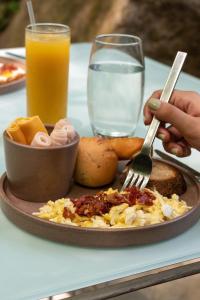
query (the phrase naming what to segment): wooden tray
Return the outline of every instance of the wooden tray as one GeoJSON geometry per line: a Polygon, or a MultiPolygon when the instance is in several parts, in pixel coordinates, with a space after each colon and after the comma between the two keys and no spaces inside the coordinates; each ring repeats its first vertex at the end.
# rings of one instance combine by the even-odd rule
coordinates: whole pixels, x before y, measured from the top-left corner
{"type": "MultiPolygon", "coordinates": [[[[4,94],[7,93],[12,92],[25,86],[25,75],[21,78],[4,84],[0,84],[0,94],[4,94]]],[[[25,65],[22,61],[9,58],[4,57],[0,57],[0,63],[9,63],[14,64],[21,68],[25,70],[25,65]]]]}
{"type": "MultiPolygon", "coordinates": [[[[74,226],[58,224],[38,218],[32,215],[32,212],[36,212],[44,203],[35,203],[22,200],[15,197],[8,189],[6,173],[3,174],[0,181],[0,187],[1,207],[6,215],[14,224],[27,231],[38,236],[63,243],[68,243],[82,246],[105,247],[118,247],[134,245],[139,245],[153,243],[165,240],[173,237],[183,232],[194,224],[200,218],[200,184],[191,173],[176,166],[184,175],[187,185],[187,192],[180,197],[189,205],[194,207],[185,214],[173,220],[164,223],[141,227],[135,228],[117,228],[113,229],[91,228],[82,228],[74,226]]],[[[71,197],[75,197],[84,194],[94,193],[96,190],[89,189],[76,185],[74,185],[68,196],[71,197]]]]}

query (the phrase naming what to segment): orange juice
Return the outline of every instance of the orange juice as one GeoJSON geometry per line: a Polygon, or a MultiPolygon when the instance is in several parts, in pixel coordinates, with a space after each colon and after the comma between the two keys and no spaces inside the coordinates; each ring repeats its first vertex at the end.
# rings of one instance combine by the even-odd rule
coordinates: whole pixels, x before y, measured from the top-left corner
{"type": "Polygon", "coordinates": [[[55,124],[60,119],[66,117],[67,111],[67,101],[68,79],[69,59],[70,37],[70,32],[67,26],[56,24],[37,24],[35,25],[29,25],[26,31],[26,57],[27,79],[27,110],[28,116],[38,115],[44,123],[51,124],[55,124]]]}

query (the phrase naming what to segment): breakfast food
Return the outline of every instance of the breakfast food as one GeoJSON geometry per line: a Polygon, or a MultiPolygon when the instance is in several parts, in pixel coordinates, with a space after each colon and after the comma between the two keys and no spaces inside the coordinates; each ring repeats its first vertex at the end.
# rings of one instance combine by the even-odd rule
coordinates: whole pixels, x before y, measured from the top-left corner
{"type": "Polygon", "coordinates": [[[106,139],[95,137],[84,137],[80,139],[80,140],[75,170],[75,178],[76,182],[86,186],[93,187],[99,187],[110,183],[114,180],[116,173],[117,169],[118,159],[116,154],[113,150],[109,144],[106,139]]]}
{"type": "MultiPolygon", "coordinates": [[[[80,184],[89,187],[100,187],[110,183],[114,180],[116,176],[118,160],[129,159],[138,153],[141,148],[143,143],[143,139],[138,137],[126,138],[112,138],[90,137],[84,137],[80,139],[79,148],[75,170],[75,181],[80,184]]],[[[180,195],[184,193],[186,189],[186,184],[183,176],[179,170],[172,166],[160,161],[153,161],[153,170],[147,187],[151,189],[156,190],[164,196],[170,196],[175,193],[175,194],[180,195]]],[[[128,167],[127,169],[126,167],[121,176],[121,183],[123,183],[127,174],[128,167]]]]}
{"type": "Polygon", "coordinates": [[[6,129],[7,134],[11,140],[12,140],[18,143],[23,144],[27,144],[25,137],[23,133],[18,124],[13,123],[9,126],[10,127],[6,129]]]}
{"type": "Polygon", "coordinates": [[[11,63],[0,63],[0,85],[1,85],[12,82],[13,81],[18,80],[24,77],[25,75],[25,70],[16,65],[17,64],[11,63]]]}
{"type": "MultiPolygon", "coordinates": [[[[182,194],[186,191],[186,183],[184,178],[181,172],[177,169],[171,165],[165,163],[161,161],[155,160],[153,162],[153,166],[151,175],[148,183],[147,186],[149,189],[156,190],[161,194],[164,196],[170,196],[173,194],[181,195],[182,194]]],[[[125,168],[121,176],[121,183],[123,183],[127,174],[129,168],[125,168]]]]}
{"type": "MultiPolygon", "coordinates": [[[[113,182],[117,174],[118,161],[122,159],[129,159],[141,149],[143,143],[143,139],[138,137],[126,138],[112,138],[90,137],[82,137],[80,140],[75,170],[74,178],[76,182],[84,186],[96,188],[104,186],[113,182]]],[[[54,146],[63,146],[73,141],[76,135],[75,130],[68,120],[64,119],[59,120],[49,135],[44,125],[38,116],[27,118],[18,118],[7,128],[6,132],[11,139],[17,142],[33,147],[46,148],[54,146]]],[[[162,162],[154,161],[153,164],[153,170],[147,187],[151,189],[156,190],[164,196],[170,196],[175,193],[175,194],[180,195],[184,193],[186,189],[186,184],[183,175],[175,168],[162,162]]],[[[125,169],[121,177],[121,181],[123,182],[127,173],[127,169],[125,169]]]]}
{"type": "Polygon", "coordinates": [[[33,147],[50,147],[52,143],[50,136],[47,133],[43,132],[37,132],[34,137],[30,145],[33,147]]]}
{"type": "Polygon", "coordinates": [[[113,138],[89,137],[84,137],[80,139],[79,148],[76,165],[75,172],[75,178],[76,182],[85,186],[92,187],[99,187],[111,183],[114,179],[116,175],[118,160],[121,159],[127,159],[137,152],[141,147],[143,142],[143,138],[113,138]]]}
{"type": "Polygon", "coordinates": [[[7,133],[10,138],[17,142],[24,144],[30,145],[34,137],[37,132],[43,132],[47,133],[47,130],[38,116],[32,116],[34,117],[26,118],[18,118],[13,122],[11,124],[6,130],[7,133]]]}
{"type": "Polygon", "coordinates": [[[152,191],[148,189],[141,191],[135,187],[133,187],[122,192],[120,192],[111,188],[106,191],[100,192],[94,195],[88,195],[72,200],[64,198],[54,201],[49,201],[44,206],[40,208],[38,212],[32,214],[43,219],[58,223],[84,227],[120,228],[144,226],[161,223],[175,218],[182,215],[191,209],[186,203],[185,201],[179,199],[179,196],[174,194],[169,198],[163,196],[156,191],[152,191]]]}
{"type": "Polygon", "coordinates": [[[129,159],[138,152],[139,152],[143,144],[144,140],[143,138],[135,137],[129,137],[127,138],[112,138],[108,139],[108,141],[113,149],[117,155],[119,160],[124,160],[129,159]]]}
{"type": "Polygon", "coordinates": [[[182,174],[182,173],[172,166],[160,161],[154,161],[153,164],[153,168],[149,183],[148,184],[148,188],[153,189],[155,189],[165,196],[169,196],[175,193],[179,195],[183,194],[186,190],[186,183],[182,174]]]}
{"type": "Polygon", "coordinates": [[[37,132],[43,132],[47,133],[47,131],[44,125],[38,116],[32,116],[34,117],[26,118],[20,118],[16,120],[16,121],[24,135],[28,145],[30,145],[30,144],[34,137],[37,132]]]}
{"type": "Polygon", "coordinates": [[[47,130],[42,122],[38,116],[35,116],[27,118],[18,118],[13,122],[11,124],[6,130],[9,137],[16,142],[34,147],[43,147],[60,146],[65,145],[71,142],[75,138],[76,134],[75,130],[68,120],[62,119],[56,123],[54,128],[50,135],[48,134],[47,130]]]}
{"type": "Polygon", "coordinates": [[[50,135],[52,141],[52,145],[57,145],[55,146],[64,145],[70,142],[74,139],[75,135],[75,130],[68,120],[64,119],[60,119],[55,125],[54,129],[50,135]]]}

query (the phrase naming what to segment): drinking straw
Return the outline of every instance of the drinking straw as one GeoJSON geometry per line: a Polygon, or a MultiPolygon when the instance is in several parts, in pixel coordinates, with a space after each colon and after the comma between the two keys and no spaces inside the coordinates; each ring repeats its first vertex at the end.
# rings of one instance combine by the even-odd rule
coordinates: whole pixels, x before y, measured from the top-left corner
{"type": "Polygon", "coordinates": [[[33,9],[32,2],[31,0],[28,0],[27,3],[28,12],[30,21],[30,24],[34,25],[36,23],[33,9]]]}

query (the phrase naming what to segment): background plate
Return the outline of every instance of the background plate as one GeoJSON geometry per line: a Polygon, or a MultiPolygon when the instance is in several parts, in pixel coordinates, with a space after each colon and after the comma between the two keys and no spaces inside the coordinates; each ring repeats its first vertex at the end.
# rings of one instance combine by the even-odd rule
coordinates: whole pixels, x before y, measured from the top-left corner
{"type": "MultiPolygon", "coordinates": [[[[200,217],[200,184],[192,174],[185,170],[176,166],[184,175],[187,185],[187,191],[180,197],[188,203],[188,205],[193,207],[191,210],[182,216],[170,221],[164,223],[141,227],[135,228],[112,229],[92,228],[83,228],[67,225],[58,224],[32,216],[32,212],[36,212],[44,203],[35,203],[22,200],[15,197],[9,190],[7,184],[7,178],[5,172],[1,178],[0,185],[1,206],[4,212],[9,219],[18,226],[23,229],[41,237],[64,243],[75,244],[81,246],[108,247],[120,247],[124,246],[145,244],[157,242],[168,239],[181,233],[192,226],[200,217]]],[[[89,189],[76,185],[74,185],[68,196],[71,197],[75,197],[84,194],[89,194],[96,192],[96,189],[89,189]]],[[[176,165],[169,163],[167,163],[174,166],[176,165]]]]}
{"type": "MultiPolygon", "coordinates": [[[[8,93],[16,90],[25,86],[25,75],[21,78],[8,83],[2,84],[0,84],[0,94],[8,93]]],[[[0,57],[0,63],[9,63],[14,64],[19,67],[25,70],[25,65],[22,61],[9,58],[4,57],[0,57]]]]}

